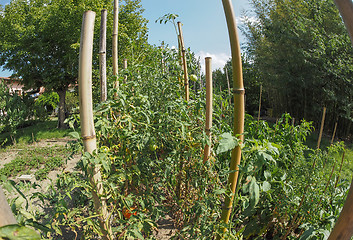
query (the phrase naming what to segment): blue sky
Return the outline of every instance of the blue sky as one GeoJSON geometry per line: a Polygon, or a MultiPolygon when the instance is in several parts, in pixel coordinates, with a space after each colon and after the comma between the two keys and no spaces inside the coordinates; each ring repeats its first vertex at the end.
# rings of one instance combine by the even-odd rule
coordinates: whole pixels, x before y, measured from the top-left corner
{"type": "MultiPolygon", "coordinates": [[[[185,47],[190,47],[192,51],[196,53],[196,55],[201,57],[201,63],[203,66],[204,57],[209,56],[213,58],[213,68],[221,68],[230,57],[230,48],[229,41],[223,9],[221,0],[142,0],[141,2],[145,11],[143,15],[149,20],[148,26],[149,30],[149,43],[159,46],[163,41],[170,46],[177,46],[177,40],[174,28],[171,23],[163,24],[155,23],[155,20],[167,13],[179,14],[179,18],[177,20],[182,22],[183,26],[182,28],[184,37],[185,47]]],[[[236,17],[239,18],[243,12],[251,8],[247,0],[232,0],[236,17]]],[[[0,68],[0,77],[9,76],[11,73],[4,71],[0,68]]],[[[4,5],[10,2],[10,0],[0,0],[0,4],[4,5]]],[[[243,42],[246,40],[241,36],[239,41],[243,42]]],[[[241,23],[238,20],[238,25],[241,23]]]]}
{"type": "MultiPolygon", "coordinates": [[[[230,57],[230,47],[228,33],[221,0],[142,0],[143,9],[145,9],[144,16],[150,21],[148,25],[149,29],[149,43],[159,45],[164,41],[171,46],[177,46],[177,40],[174,28],[171,23],[163,24],[155,23],[155,20],[167,13],[179,14],[178,20],[183,23],[183,31],[185,46],[191,48],[191,50],[201,57],[201,63],[204,63],[204,57],[209,56],[213,57],[213,68],[221,68],[230,57]]],[[[239,18],[243,12],[251,8],[247,0],[232,0],[233,5],[236,17],[239,18]]],[[[241,36],[239,41],[243,42],[246,40],[241,36]]],[[[238,20],[238,25],[241,23],[238,20]]]]}

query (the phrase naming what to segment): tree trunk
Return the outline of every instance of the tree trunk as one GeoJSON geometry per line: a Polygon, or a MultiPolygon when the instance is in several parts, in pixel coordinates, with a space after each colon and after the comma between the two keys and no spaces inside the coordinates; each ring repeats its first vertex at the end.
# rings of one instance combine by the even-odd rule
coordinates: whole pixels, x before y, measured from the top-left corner
{"type": "Polygon", "coordinates": [[[65,105],[66,90],[58,90],[57,92],[59,96],[58,114],[58,127],[59,129],[63,129],[67,128],[67,126],[64,122],[66,118],[65,114],[66,104],[65,105]]]}

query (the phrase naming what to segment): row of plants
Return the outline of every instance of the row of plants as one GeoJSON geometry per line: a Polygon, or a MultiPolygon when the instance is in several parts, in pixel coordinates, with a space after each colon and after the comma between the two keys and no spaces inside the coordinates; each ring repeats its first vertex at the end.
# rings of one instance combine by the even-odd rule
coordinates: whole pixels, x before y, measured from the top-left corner
{"type": "MultiPolygon", "coordinates": [[[[102,197],[106,200],[114,237],[118,239],[155,239],[154,234],[157,230],[157,221],[167,215],[171,216],[177,230],[174,239],[213,239],[218,235],[228,239],[299,239],[322,238],[330,232],[343,205],[349,184],[347,178],[340,178],[340,169],[349,167],[341,158],[344,148],[343,143],[337,143],[324,150],[311,149],[305,145],[306,137],[313,131],[312,124],[304,121],[293,127],[290,115],[284,115],[274,126],[262,121],[256,121],[247,114],[239,179],[230,221],[226,226],[219,221],[222,204],[229,191],[227,185],[229,171],[230,151],[239,143],[232,135],[232,106],[229,102],[228,92],[215,92],[212,137],[211,143],[205,131],[205,90],[190,91],[190,101],[183,100],[182,78],[178,52],[174,50],[149,48],[145,64],[132,64],[120,73],[120,84],[116,100],[111,100],[95,105],[95,124],[98,141],[98,150],[92,154],[84,153],[78,165],[78,170],[71,173],[62,173],[48,193],[35,193],[33,197],[39,197],[46,212],[37,211],[28,218],[17,215],[20,224],[28,224],[40,229],[43,238],[55,239],[73,236],[77,239],[95,239],[102,234],[92,200],[92,188],[87,179],[90,173],[90,163],[100,167],[104,192],[102,197]],[[212,156],[203,164],[203,150],[206,143],[212,146],[212,156]],[[220,229],[225,227],[229,230],[224,233],[220,229]]],[[[79,115],[73,115],[67,123],[76,130],[79,123],[79,115]]],[[[78,132],[72,134],[77,140],[76,151],[83,150],[78,132]]],[[[200,65],[189,63],[190,73],[198,73],[200,65]]],[[[111,86],[115,78],[110,77],[111,86]]],[[[110,100],[114,93],[113,89],[110,93],[110,100]]]]}

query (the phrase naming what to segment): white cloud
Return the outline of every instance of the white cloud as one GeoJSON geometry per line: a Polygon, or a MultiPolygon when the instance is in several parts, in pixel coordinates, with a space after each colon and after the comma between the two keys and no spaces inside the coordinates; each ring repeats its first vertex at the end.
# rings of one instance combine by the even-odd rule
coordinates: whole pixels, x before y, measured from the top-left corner
{"type": "Polygon", "coordinates": [[[224,66],[231,56],[229,54],[223,53],[212,53],[201,51],[197,53],[196,52],[196,56],[200,57],[201,67],[202,72],[204,73],[205,71],[205,58],[207,57],[211,57],[212,59],[212,70],[215,70],[221,68],[222,70],[224,66]]]}

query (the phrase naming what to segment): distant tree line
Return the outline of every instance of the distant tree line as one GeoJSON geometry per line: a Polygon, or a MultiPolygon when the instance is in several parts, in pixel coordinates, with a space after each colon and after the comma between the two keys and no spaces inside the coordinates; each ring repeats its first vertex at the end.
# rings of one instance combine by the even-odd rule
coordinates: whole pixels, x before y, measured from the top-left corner
{"type": "MultiPolygon", "coordinates": [[[[243,64],[244,82],[246,90],[246,108],[249,113],[256,114],[260,88],[263,85],[263,106],[269,109],[273,109],[273,115],[277,117],[286,112],[298,120],[303,119],[313,121],[317,128],[320,123],[323,106],[327,107],[327,111],[325,129],[332,129],[337,121],[340,135],[344,138],[351,132],[353,117],[353,51],[348,34],[333,0],[314,0],[310,1],[298,0],[250,0],[253,10],[252,15],[244,17],[245,21],[241,30],[246,35],[247,43],[244,49],[243,64]]],[[[214,75],[217,83],[226,87],[225,71],[217,70],[214,75]]],[[[232,72],[230,62],[225,65],[231,78],[232,72]]]]}

